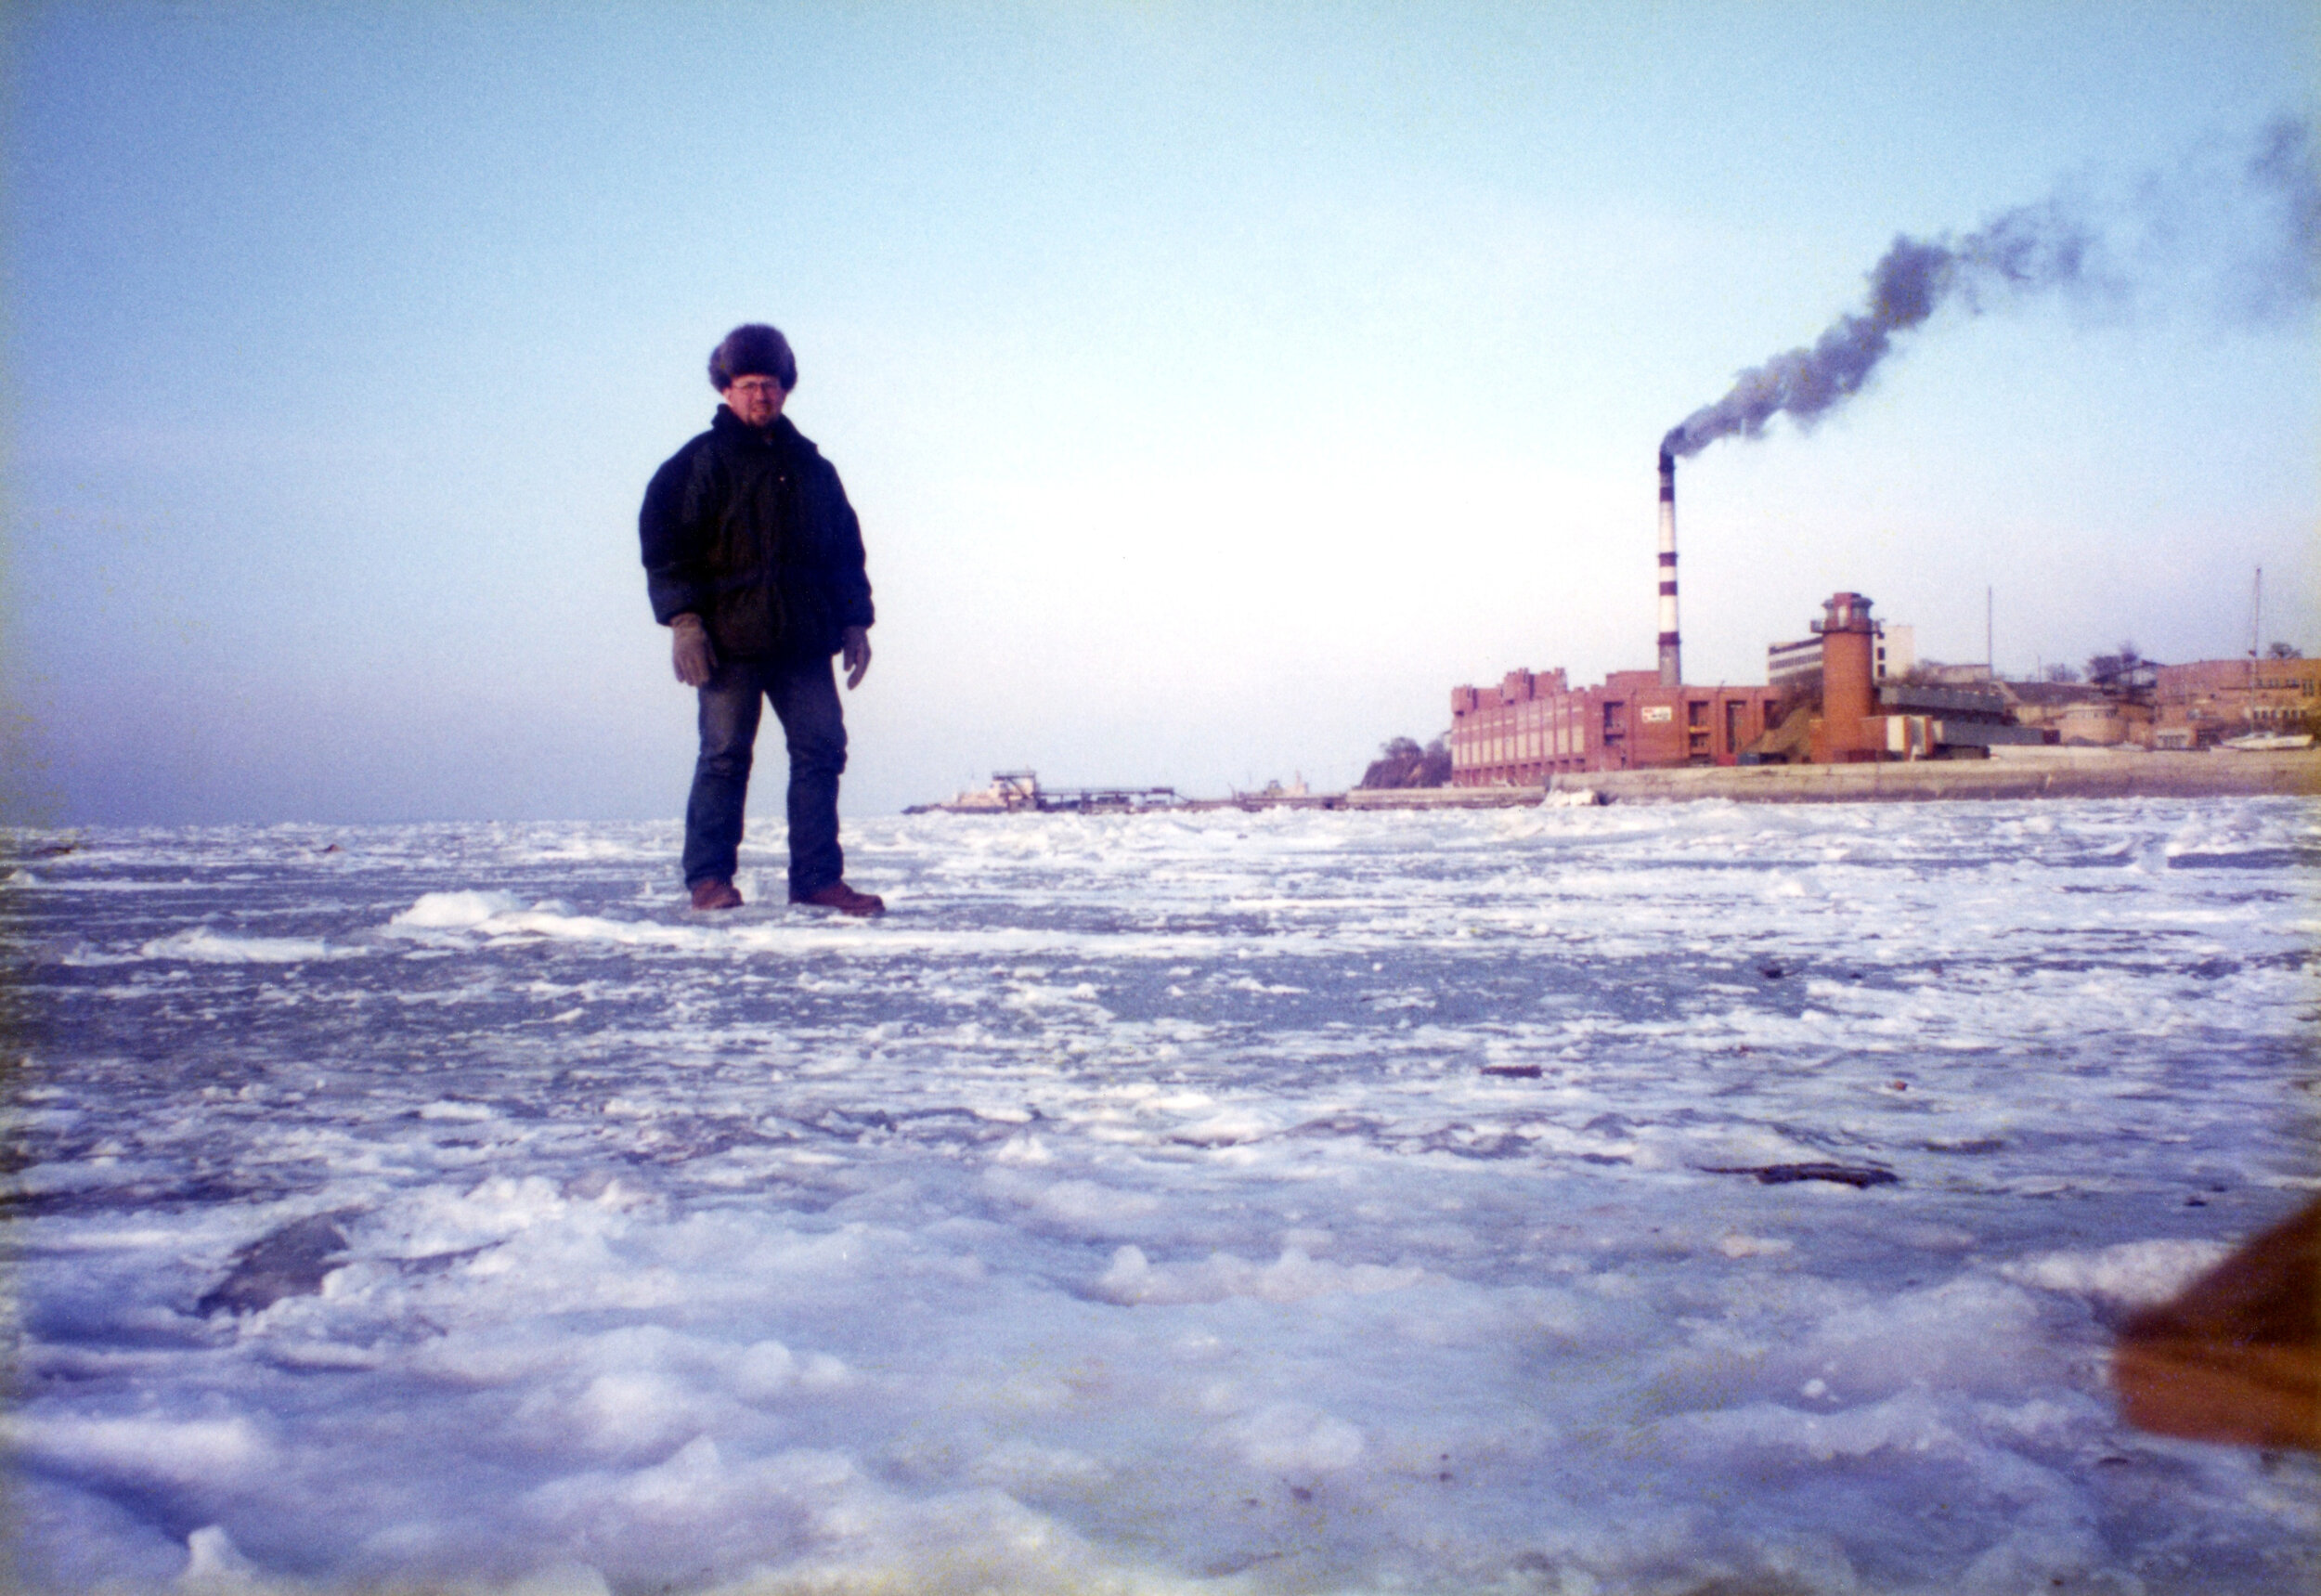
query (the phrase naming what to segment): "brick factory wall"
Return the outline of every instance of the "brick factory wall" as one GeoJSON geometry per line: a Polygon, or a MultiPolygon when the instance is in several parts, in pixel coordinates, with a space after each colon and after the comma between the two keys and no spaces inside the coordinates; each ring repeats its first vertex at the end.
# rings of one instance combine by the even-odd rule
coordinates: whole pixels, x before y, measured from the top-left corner
{"type": "Polygon", "coordinates": [[[1511,671],[1496,687],[1459,687],[1452,692],[1454,786],[1541,785],[1557,773],[1736,763],[1739,750],[1761,733],[1777,691],[1764,686],[1663,686],[1655,671],[1614,671],[1598,687],[1571,689],[1561,668],[1547,672],[1511,671]]]}

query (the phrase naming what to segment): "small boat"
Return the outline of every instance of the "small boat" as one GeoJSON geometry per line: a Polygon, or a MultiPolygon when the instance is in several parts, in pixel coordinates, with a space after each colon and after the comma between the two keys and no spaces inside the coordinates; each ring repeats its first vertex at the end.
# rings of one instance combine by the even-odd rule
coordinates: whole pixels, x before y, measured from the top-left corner
{"type": "Polygon", "coordinates": [[[1185,800],[1171,787],[1059,789],[1042,788],[1035,771],[996,772],[989,787],[963,792],[948,802],[914,806],[904,811],[908,814],[933,812],[987,814],[1023,812],[1061,813],[1130,813],[1183,807],[1185,800]]]}

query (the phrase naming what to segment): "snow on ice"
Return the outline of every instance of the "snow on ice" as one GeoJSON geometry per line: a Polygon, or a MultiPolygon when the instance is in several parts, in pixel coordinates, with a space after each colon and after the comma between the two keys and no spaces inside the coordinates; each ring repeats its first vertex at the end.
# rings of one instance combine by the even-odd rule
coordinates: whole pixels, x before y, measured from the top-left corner
{"type": "MultiPolygon", "coordinates": [[[[10,1105],[15,1584],[36,1590],[897,1591],[2300,1592],[2321,1581],[2321,1497],[2314,1460],[2141,1435],[2120,1425],[2104,1384],[2110,1331],[2313,1193],[2321,819],[2283,800],[2164,802],[884,819],[851,825],[851,875],[894,911],[864,924],[759,906],[711,918],[681,904],[671,825],[124,830],[9,837],[6,936],[24,1022],[10,1105]]],[[[771,827],[744,857],[779,896],[781,835],[771,827]]]]}

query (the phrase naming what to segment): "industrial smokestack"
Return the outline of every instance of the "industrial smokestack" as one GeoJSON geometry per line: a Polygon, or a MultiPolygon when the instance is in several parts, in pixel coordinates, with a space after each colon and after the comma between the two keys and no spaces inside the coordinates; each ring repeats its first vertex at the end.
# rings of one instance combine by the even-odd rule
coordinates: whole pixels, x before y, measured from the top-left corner
{"type": "Polygon", "coordinates": [[[1675,458],[1665,447],[1659,453],[1659,527],[1658,668],[1661,685],[1676,686],[1681,683],[1680,649],[1678,613],[1675,526],[1675,458]]]}

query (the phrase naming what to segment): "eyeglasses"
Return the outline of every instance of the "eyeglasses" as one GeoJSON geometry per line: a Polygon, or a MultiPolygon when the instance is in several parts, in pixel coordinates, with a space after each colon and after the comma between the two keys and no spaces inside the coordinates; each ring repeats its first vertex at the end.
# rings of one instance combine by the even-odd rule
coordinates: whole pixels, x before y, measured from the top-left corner
{"type": "Polygon", "coordinates": [[[729,391],[755,395],[769,394],[783,389],[779,382],[771,378],[745,377],[734,380],[729,386],[729,391]]]}

